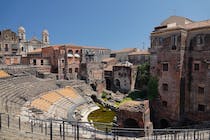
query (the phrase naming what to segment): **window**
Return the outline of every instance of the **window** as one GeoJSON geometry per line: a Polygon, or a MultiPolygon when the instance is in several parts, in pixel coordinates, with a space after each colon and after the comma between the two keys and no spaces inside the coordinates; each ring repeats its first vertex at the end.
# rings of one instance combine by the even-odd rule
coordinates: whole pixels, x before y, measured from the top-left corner
{"type": "Polygon", "coordinates": [[[0,46],[0,52],[2,50],[1,47],[1,43],[0,46]]]}
{"type": "Polygon", "coordinates": [[[198,111],[204,112],[205,110],[205,105],[199,104],[198,105],[198,111]]]}
{"type": "Polygon", "coordinates": [[[64,60],[62,58],[62,63],[64,63],[64,60]]]}
{"type": "Polygon", "coordinates": [[[75,68],[75,72],[78,73],[79,69],[77,68],[75,68]]]}
{"type": "Polygon", "coordinates": [[[22,47],[21,50],[24,51],[24,47],[22,47]]]}
{"type": "Polygon", "coordinates": [[[63,68],[63,73],[65,73],[65,68],[63,68]]]}
{"type": "Polygon", "coordinates": [[[69,68],[69,73],[72,73],[72,68],[69,68]]]}
{"type": "Polygon", "coordinates": [[[33,65],[36,65],[36,59],[33,59],[33,65]]]}
{"type": "Polygon", "coordinates": [[[168,65],[169,64],[165,63],[163,65],[163,71],[168,71],[168,65]]]}
{"type": "Polygon", "coordinates": [[[43,59],[42,61],[41,59],[41,65],[45,64],[44,63],[43,59]]]}
{"type": "Polygon", "coordinates": [[[165,107],[167,107],[167,101],[162,101],[162,105],[165,107]]]}
{"type": "Polygon", "coordinates": [[[79,52],[79,50],[77,50],[74,52],[78,54],[79,52]]]}
{"type": "Polygon", "coordinates": [[[110,57],[115,58],[116,56],[116,54],[110,54],[110,57]]]}
{"type": "Polygon", "coordinates": [[[171,40],[172,50],[176,50],[177,44],[177,36],[175,35],[174,34],[171,38],[171,40]]]}
{"type": "Polygon", "coordinates": [[[5,44],[5,50],[6,52],[9,51],[8,44],[5,44]]]}
{"type": "Polygon", "coordinates": [[[199,71],[200,67],[199,69],[200,65],[197,63],[195,63],[194,66],[194,71],[199,71]]]}
{"type": "Polygon", "coordinates": [[[73,51],[72,50],[68,50],[68,54],[73,54],[73,51]]]}
{"type": "Polygon", "coordinates": [[[196,39],[197,43],[197,45],[203,45],[204,43],[204,36],[202,35],[198,35],[196,39]]]}
{"type": "Polygon", "coordinates": [[[73,51],[72,50],[68,50],[68,52],[67,56],[69,57],[73,57],[73,51]]]}
{"type": "Polygon", "coordinates": [[[163,91],[168,91],[168,84],[167,83],[163,83],[162,85],[163,91]]]}
{"type": "Polygon", "coordinates": [[[200,87],[199,85],[198,90],[199,95],[200,94],[204,94],[204,87],[200,87]]]}

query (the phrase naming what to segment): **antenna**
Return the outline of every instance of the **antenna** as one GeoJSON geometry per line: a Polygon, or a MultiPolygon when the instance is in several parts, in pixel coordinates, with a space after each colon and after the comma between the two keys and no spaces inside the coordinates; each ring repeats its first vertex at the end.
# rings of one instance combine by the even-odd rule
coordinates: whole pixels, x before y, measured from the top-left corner
{"type": "Polygon", "coordinates": [[[143,49],[144,51],[145,44],[146,43],[142,42],[143,49]]]}

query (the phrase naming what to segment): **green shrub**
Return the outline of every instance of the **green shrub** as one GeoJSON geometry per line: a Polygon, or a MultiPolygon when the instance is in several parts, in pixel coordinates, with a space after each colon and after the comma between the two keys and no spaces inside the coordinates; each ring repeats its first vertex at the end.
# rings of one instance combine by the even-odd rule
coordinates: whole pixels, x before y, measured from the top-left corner
{"type": "Polygon", "coordinates": [[[101,98],[106,98],[107,94],[106,92],[102,92],[101,98]]]}

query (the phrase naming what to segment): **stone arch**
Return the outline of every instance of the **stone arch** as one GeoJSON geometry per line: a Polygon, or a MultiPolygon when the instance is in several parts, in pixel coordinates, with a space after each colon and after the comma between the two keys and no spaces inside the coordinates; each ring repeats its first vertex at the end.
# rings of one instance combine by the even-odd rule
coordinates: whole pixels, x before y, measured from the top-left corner
{"type": "Polygon", "coordinates": [[[160,124],[160,128],[166,128],[170,126],[170,125],[168,120],[163,118],[164,119],[160,119],[159,124],[160,124]]]}
{"type": "Polygon", "coordinates": [[[138,123],[135,119],[131,118],[126,118],[128,119],[124,120],[123,124],[125,128],[140,128],[138,123]]]}

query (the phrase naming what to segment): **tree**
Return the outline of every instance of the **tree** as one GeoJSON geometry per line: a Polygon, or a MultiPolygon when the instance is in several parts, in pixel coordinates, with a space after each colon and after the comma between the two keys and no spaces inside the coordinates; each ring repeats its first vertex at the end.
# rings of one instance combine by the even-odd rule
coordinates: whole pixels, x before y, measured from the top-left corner
{"type": "Polygon", "coordinates": [[[147,86],[149,79],[149,74],[150,76],[149,71],[150,68],[148,63],[147,62],[143,64],[138,66],[137,73],[136,81],[135,86],[136,89],[141,89],[146,86],[147,86]]]}
{"type": "Polygon", "coordinates": [[[156,96],[157,98],[158,92],[158,79],[156,77],[150,76],[149,82],[148,83],[148,87],[147,85],[148,89],[148,99],[151,100],[153,100],[156,96]]]}

